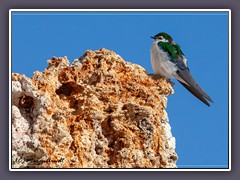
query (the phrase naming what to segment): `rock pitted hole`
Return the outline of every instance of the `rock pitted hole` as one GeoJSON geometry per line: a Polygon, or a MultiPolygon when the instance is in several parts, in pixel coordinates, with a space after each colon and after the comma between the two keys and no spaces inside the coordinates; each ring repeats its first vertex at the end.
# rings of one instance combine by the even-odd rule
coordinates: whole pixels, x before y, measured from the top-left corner
{"type": "Polygon", "coordinates": [[[96,86],[95,85],[101,81],[101,78],[99,74],[95,73],[94,72],[90,78],[89,77],[88,84],[92,85],[96,86]]]}
{"type": "Polygon", "coordinates": [[[76,111],[78,108],[79,100],[74,99],[70,99],[70,108],[74,108],[76,111]]]}
{"type": "Polygon", "coordinates": [[[178,156],[174,154],[170,156],[170,159],[173,161],[177,161],[178,160],[178,156]]]}
{"type": "Polygon", "coordinates": [[[115,110],[111,107],[108,107],[105,111],[109,114],[113,113],[114,111],[115,110]]]}
{"type": "Polygon", "coordinates": [[[56,94],[60,96],[61,97],[60,95],[65,95],[63,96],[69,97],[74,90],[74,89],[71,83],[63,83],[61,87],[56,90],[56,94]]]}
{"type": "Polygon", "coordinates": [[[19,100],[19,107],[23,109],[27,112],[30,112],[34,104],[33,102],[33,98],[29,96],[24,95],[20,97],[19,100]]]}
{"type": "Polygon", "coordinates": [[[149,121],[145,118],[143,118],[143,119],[139,121],[139,128],[143,130],[144,131],[154,132],[153,131],[153,127],[150,122],[147,122],[149,121]]]}

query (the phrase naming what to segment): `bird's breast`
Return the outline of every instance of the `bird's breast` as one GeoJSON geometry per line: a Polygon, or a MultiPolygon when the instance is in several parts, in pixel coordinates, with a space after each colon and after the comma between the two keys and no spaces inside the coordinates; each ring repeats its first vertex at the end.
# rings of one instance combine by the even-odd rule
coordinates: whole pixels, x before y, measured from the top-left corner
{"type": "Polygon", "coordinates": [[[154,42],[151,47],[151,61],[152,67],[155,73],[166,77],[167,78],[175,78],[176,76],[177,66],[173,63],[171,62],[167,52],[165,52],[161,49],[160,48],[157,43],[154,42]]]}

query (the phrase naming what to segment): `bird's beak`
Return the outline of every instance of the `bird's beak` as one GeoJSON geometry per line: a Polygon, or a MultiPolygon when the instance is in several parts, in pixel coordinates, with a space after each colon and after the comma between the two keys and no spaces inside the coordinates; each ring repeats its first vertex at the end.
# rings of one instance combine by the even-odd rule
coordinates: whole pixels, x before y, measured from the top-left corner
{"type": "Polygon", "coordinates": [[[156,38],[151,36],[152,39],[154,39],[156,38]]]}

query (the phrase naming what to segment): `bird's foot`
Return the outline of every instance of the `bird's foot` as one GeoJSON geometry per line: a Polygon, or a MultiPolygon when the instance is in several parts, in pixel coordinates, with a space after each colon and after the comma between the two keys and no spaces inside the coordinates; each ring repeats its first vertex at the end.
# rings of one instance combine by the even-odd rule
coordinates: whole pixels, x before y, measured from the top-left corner
{"type": "Polygon", "coordinates": [[[168,78],[168,82],[172,85],[170,86],[174,86],[176,84],[173,82],[169,79],[168,78]]]}

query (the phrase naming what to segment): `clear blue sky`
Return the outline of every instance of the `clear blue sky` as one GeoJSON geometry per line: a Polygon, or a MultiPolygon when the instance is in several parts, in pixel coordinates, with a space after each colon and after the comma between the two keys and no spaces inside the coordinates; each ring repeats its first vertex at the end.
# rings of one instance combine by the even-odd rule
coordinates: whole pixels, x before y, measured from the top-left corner
{"type": "Polygon", "coordinates": [[[169,97],[167,110],[169,117],[173,136],[176,137],[176,151],[179,157],[177,164],[179,168],[215,168],[228,166],[228,12],[222,12],[123,12],[95,13],[85,12],[60,12],[56,13],[42,12],[14,12],[12,16],[12,72],[22,73],[31,78],[35,70],[43,71],[47,66],[47,60],[54,56],[67,56],[71,63],[76,58],[80,57],[87,49],[96,50],[103,47],[114,51],[127,61],[141,65],[150,73],[154,73],[150,63],[150,47],[152,43],[150,36],[153,36],[160,32],[168,32],[181,47],[188,60],[189,67],[192,74],[201,87],[211,96],[214,102],[210,107],[208,107],[192,95],[179,83],[173,79],[175,93],[169,97]]]}

